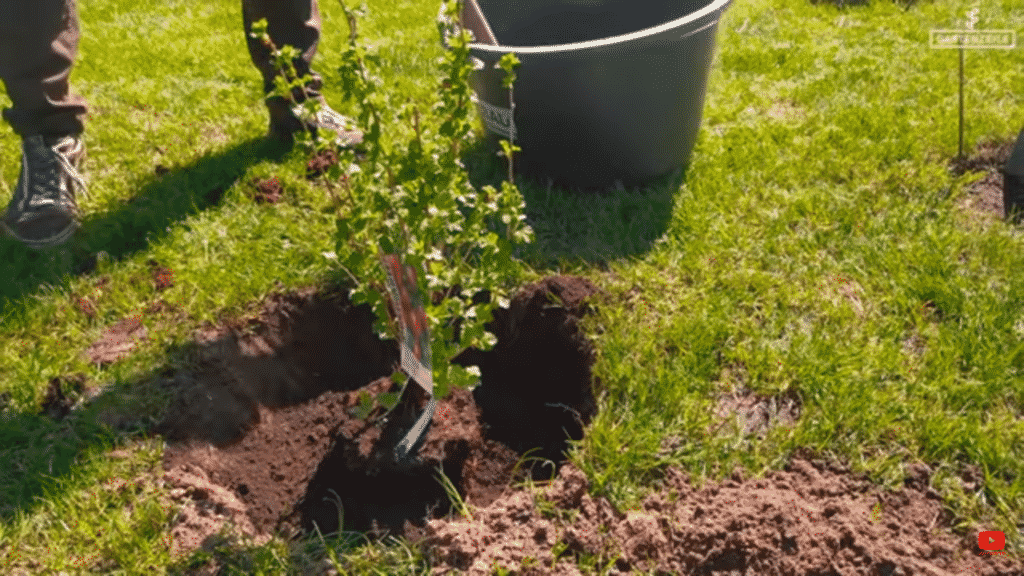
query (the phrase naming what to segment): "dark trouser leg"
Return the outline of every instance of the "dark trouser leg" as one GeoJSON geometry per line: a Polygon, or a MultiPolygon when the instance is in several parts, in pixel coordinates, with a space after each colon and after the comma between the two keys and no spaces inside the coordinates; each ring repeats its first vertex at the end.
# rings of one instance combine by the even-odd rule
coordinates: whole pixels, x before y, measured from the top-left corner
{"type": "MultiPolygon", "coordinates": [[[[320,76],[311,70],[311,63],[316,52],[321,30],[321,21],[316,0],[242,0],[242,10],[247,44],[253,62],[262,74],[265,94],[272,90],[276,73],[272,62],[269,48],[249,36],[252,23],[262,18],[267,18],[270,38],[277,47],[289,45],[298,49],[302,55],[293,63],[299,76],[309,74],[313,79],[307,86],[306,93],[313,97],[319,97],[322,84],[320,76]]],[[[301,123],[292,116],[287,104],[282,98],[269,98],[267,104],[271,118],[272,132],[276,126],[281,133],[289,133],[301,129],[301,123]]],[[[297,92],[295,101],[302,101],[306,96],[297,92]]]]}
{"type": "Polygon", "coordinates": [[[69,76],[76,55],[79,36],[78,18],[74,0],[0,0],[0,75],[14,106],[3,110],[3,117],[19,135],[24,137],[39,134],[58,136],[82,133],[86,108],[84,100],[70,91],[69,76]]]}

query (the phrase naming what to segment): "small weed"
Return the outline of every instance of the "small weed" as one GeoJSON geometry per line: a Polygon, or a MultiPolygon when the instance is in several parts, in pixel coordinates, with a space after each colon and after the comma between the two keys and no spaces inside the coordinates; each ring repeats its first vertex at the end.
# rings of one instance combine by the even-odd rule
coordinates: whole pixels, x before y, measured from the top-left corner
{"type": "Polygon", "coordinates": [[[466,518],[471,522],[473,518],[470,509],[468,505],[459,493],[453,482],[446,476],[441,468],[437,466],[435,477],[444,489],[453,507],[459,515],[466,518]]]}
{"type": "MultiPolygon", "coordinates": [[[[539,446],[526,451],[516,462],[513,467],[510,474],[512,478],[519,478],[522,467],[527,464],[539,464],[542,468],[546,468],[550,470],[550,475],[547,481],[553,481],[557,472],[557,466],[555,462],[549,459],[531,456],[529,455],[540,450],[539,446]]],[[[528,482],[532,485],[533,477],[533,469],[531,465],[530,472],[523,481],[528,482]]]]}
{"type": "Polygon", "coordinates": [[[332,489],[329,489],[330,496],[325,496],[324,500],[332,503],[336,506],[338,521],[338,525],[339,529],[344,526],[344,507],[343,502],[339,495],[332,489]]]}

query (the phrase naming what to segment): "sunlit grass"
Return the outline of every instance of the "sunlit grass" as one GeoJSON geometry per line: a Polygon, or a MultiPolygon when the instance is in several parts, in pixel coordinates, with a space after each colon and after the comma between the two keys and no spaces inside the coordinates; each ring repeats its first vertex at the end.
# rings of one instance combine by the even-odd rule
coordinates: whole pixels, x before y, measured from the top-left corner
{"type": "MultiPolygon", "coordinates": [[[[897,486],[908,463],[926,462],[961,527],[992,522],[1011,533],[1024,514],[1024,275],[1024,239],[1018,227],[963,218],[960,203],[971,176],[953,178],[945,165],[956,152],[956,54],[926,48],[929,28],[955,27],[970,5],[961,2],[875,3],[844,8],[794,0],[733,3],[720,22],[701,135],[686,173],[651,188],[580,197],[530,181],[521,183],[538,241],[522,253],[540,275],[566,271],[590,276],[605,292],[587,325],[597,344],[600,412],[575,457],[600,492],[624,507],[637,502],[670,464],[711,480],[741,465],[756,473],[780,466],[798,449],[844,460],[884,485],[897,486]],[[801,415],[793,427],[771,428],[762,440],[727,431],[709,435],[719,396],[739,389],[800,399],[801,415]],[[964,491],[959,475],[975,466],[986,480],[980,490],[964,491]]],[[[189,360],[185,347],[197,326],[250,310],[267,292],[321,282],[332,274],[331,248],[334,220],[325,191],[305,179],[303,154],[267,144],[259,78],[245,51],[237,5],[103,0],[82,5],[82,56],[71,79],[90,104],[84,230],[67,250],[36,253],[0,239],[0,388],[9,406],[0,420],[0,573],[97,571],[142,574],[183,572],[212,558],[238,573],[289,573],[332,557],[350,573],[422,573],[423,554],[405,542],[366,545],[349,537],[220,550],[172,560],[165,542],[171,509],[159,499],[159,443],[140,443],[140,432],[162,412],[159,375],[189,360]],[[173,308],[145,316],[149,335],[130,358],[106,367],[92,366],[80,353],[115,321],[144,312],[159,300],[173,308]],[[53,422],[37,410],[50,378],[81,373],[102,395],[72,422],[53,422]],[[278,176],[286,192],[281,205],[253,202],[254,180],[278,176]],[[174,286],[158,293],[150,278],[150,259],[174,271],[174,286]],[[76,307],[76,298],[88,298],[97,312],[91,319],[76,307]],[[111,461],[113,445],[133,447],[111,461]]],[[[372,2],[360,33],[381,47],[394,97],[426,102],[435,87],[430,68],[439,55],[434,2],[372,2]]],[[[1019,130],[1023,60],[1016,50],[968,53],[967,143],[1013,138],[1019,130]]],[[[338,5],[324,1],[324,37],[316,68],[325,76],[327,101],[345,112],[336,71],[347,28],[338,5]]],[[[9,132],[0,139],[2,203],[17,177],[20,142],[9,132]]],[[[1010,28],[1024,16],[1015,2],[986,2],[979,27],[1010,28]]],[[[589,558],[584,568],[598,572],[606,559],[589,558]]]]}

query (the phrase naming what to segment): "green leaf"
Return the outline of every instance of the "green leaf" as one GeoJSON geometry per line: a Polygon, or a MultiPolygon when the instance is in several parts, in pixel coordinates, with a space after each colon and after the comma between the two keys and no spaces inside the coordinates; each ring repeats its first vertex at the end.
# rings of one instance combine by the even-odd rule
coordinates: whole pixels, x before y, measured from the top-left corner
{"type": "Polygon", "coordinates": [[[400,393],[385,392],[379,394],[377,397],[377,401],[388,411],[394,409],[400,399],[400,393]]]}
{"type": "Polygon", "coordinates": [[[379,237],[378,240],[379,246],[381,251],[386,254],[395,254],[396,250],[395,243],[390,235],[384,234],[379,237]]]}

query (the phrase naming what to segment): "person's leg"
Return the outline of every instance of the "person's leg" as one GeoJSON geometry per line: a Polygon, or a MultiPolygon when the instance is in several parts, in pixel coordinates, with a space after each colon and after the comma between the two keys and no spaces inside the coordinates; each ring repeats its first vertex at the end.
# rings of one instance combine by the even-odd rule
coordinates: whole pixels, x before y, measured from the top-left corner
{"type": "Polygon", "coordinates": [[[271,60],[270,49],[259,41],[250,37],[252,23],[263,18],[268,21],[268,33],[274,45],[280,48],[287,45],[297,48],[301,55],[293,64],[299,77],[307,74],[311,77],[304,90],[300,90],[292,95],[296,102],[302,102],[306,97],[318,99],[321,110],[315,116],[299,118],[287,100],[281,96],[267,97],[266,102],[270,118],[270,136],[290,142],[294,133],[307,128],[316,134],[319,129],[329,130],[337,134],[336,143],[341,146],[350,146],[362,142],[362,133],[352,128],[350,121],[329,107],[321,95],[322,79],[311,67],[320,37],[321,23],[317,0],[242,0],[244,28],[251,59],[262,74],[264,92],[269,93],[273,88],[277,72],[271,60]]]}
{"type": "MultiPolygon", "coordinates": [[[[242,10],[246,38],[251,59],[262,75],[264,92],[268,93],[274,88],[274,79],[277,73],[271,59],[270,49],[250,36],[252,23],[265,17],[268,23],[268,33],[273,43],[279,47],[289,45],[298,49],[302,56],[293,63],[299,76],[307,74],[311,75],[311,82],[307,85],[306,94],[313,97],[320,97],[321,77],[312,70],[311,64],[316,52],[321,29],[317,0],[242,0],[242,10]]],[[[277,136],[288,137],[291,133],[302,129],[302,125],[292,113],[286,101],[280,97],[271,97],[266,101],[271,118],[271,131],[277,136]]],[[[293,97],[300,102],[305,98],[305,94],[297,93],[293,97]]]]}
{"type": "Polygon", "coordinates": [[[32,248],[42,248],[61,244],[71,237],[77,227],[78,210],[75,195],[84,189],[84,183],[76,168],[84,151],[80,136],[84,129],[83,121],[86,111],[84,100],[70,92],[69,75],[77,50],[79,32],[75,0],[2,0],[0,4],[0,73],[13,107],[3,110],[3,117],[22,138],[22,166],[17,186],[0,223],[6,232],[32,248]]]}
{"type": "Polygon", "coordinates": [[[68,80],[73,62],[77,54],[79,32],[77,14],[74,0],[3,0],[0,4],[0,74],[13,105],[3,111],[3,117],[21,137],[39,134],[54,136],[64,136],[82,133],[86,107],[83,99],[71,93],[68,80]]]}

